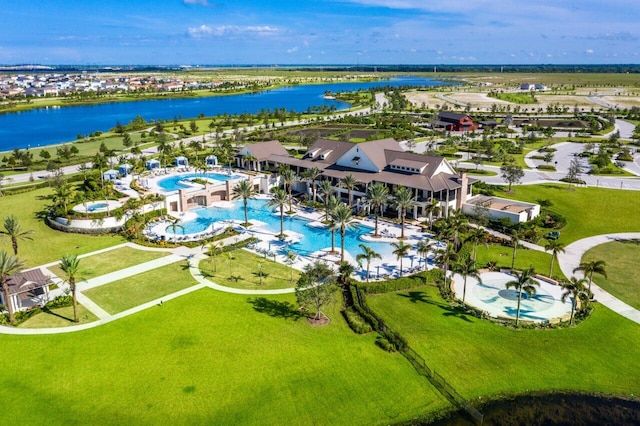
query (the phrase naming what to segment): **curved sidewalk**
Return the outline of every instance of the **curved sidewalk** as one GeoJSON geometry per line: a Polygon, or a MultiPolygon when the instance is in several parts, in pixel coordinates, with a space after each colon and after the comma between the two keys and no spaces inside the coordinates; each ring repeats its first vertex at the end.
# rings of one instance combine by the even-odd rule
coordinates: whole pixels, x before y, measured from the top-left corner
{"type": "MultiPolygon", "coordinates": [[[[583,276],[580,273],[574,274],[574,269],[578,267],[585,252],[598,245],[619,240],[640,239],[640,233],[620,233],[601,235],[582,239],[574,242],[565,247],[565,253],[558,253],[558,264],[567,278],[573,275],[583,276]]],[[[613,311],[639,324],[640,324],[640,311],[632,307],[605,291],[594,282],[592,284],[592,291],[597,301],[613,311]]]]}

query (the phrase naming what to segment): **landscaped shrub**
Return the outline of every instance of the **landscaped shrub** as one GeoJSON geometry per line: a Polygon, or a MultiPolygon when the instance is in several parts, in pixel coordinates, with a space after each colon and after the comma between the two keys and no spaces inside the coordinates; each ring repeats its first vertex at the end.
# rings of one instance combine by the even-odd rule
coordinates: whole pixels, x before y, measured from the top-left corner
{"type": "Polygon", "coordinates": [[[359,286],[366,294],[379,294],[410,289],[423,286],[427,283],[434,283],[441,279],[443,273],[441,269],[434,268],[426,272],[421,272],[417,274],[400,278],[377,282],[373,282],[366,284],[364,283],[359,286]]]}
{"type": "Polygon", "coordinates": [[[541,170],[554,171],[555,173],[556,169],[555,166],[551,165],[542,164],[544,165],[539,165],[538,164],[537,169],[541,170]]]}
{"type": "Polygon", "coordinates": [[[346,308],[342,313],[349,326],[355,333],[360,334],[365,334],[371,332],[372,328],[353,308],[346,308]]]}
{"type": "Polygon", "coordinates": [[[382,349],[388,352],[395,352],[395,346],[385,337],[381,335],[377,337],[375,344],[382,349]]]}
{"type": "Polygon", "coordinates": [[[400,352],[404,351],[408,348],[408,344],[404,337],[398,333],[390,329],[386,329],[386,330],[382,332],[382,336],[390,343],[400,352]]]}

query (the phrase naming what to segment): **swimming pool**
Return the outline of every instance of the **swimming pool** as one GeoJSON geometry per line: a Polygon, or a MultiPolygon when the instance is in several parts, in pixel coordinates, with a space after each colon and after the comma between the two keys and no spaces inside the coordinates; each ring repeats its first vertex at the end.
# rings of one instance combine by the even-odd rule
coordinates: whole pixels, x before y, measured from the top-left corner
{"type": "Polygon", "coordinates": [[[166,191],[175,191],[182,189],[190,188],[190,186],[182,183],[180,181],[197,178],[201,178],[210,179],[218,181],[226,181],[240,178],[238,176],[218,173],[188,173],[186,174],[181,174],[168,177],[162,179],[157,182],[158,187],[166,191]]]}
{"type": "MultiPolygon", "coordinates": [[[[308,220],[295,217],[284,216],[284,233],[293,232],[303,236],[298,242],[286,245],[286,248],[305,256],[320,250],[331,247],[331,234],[327,229],[310,226],[308,220]]],[[[196,219],[182,223],[183,229],[176,229],[177,234],[191,234],[205,231],[214,222],[234,220],[244,221],[244,213],[241,201],[236,200],[230,208],[213,207],[190,210],[197,215],[196,219]]],[[[280,215],[274,213],[271,208],[266,206],[267,200],[254,200],[248,200],[248,213],[249,221],[260,221],[266,223],[268,230],[274,233],[280,233],[280,215]]],[[[355,257],[361,251],[359,244],[364,243],[360,236],[371,232],[371,228],[359,225],[347,230],[345,238],[345,250],[355,257]]],[[[370,247],[383,256],[387,255],[392,256],[393,249],[388,242],[366,242],[370,247]]],[[[336,231],[335,242],[336,250],[340,249],[340,238],[339,231],[336,231]]]]}

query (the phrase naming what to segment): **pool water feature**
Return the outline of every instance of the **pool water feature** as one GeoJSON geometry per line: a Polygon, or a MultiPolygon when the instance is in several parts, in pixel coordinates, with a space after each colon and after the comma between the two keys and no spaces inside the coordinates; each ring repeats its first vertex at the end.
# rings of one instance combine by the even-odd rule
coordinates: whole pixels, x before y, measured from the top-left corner
{"type": "MultiPolygon", "coordinates": [[[[331,247],[331,232],[324,228],[310,226],[310,221],[298,217],[285,215],[284,220],[284,228],[285,234],[298,234],[303,236],[298,242],[287,244],[274,244],[273,250],[290,250],[300,255],[307,256],[317,251],[331,247]]],[[[228,221],[244,221],[244,210],[241,201],[235,200],[229,208],[212,207],[190,210],[197,215],[196,219],[188,221],[182,223],[183,228],[177,228],[175,233],[179,235],[199,233],[207,230],[212,223],[228,221]]],[[[268,200],[248,200],[248,217],[250,222],[255,221],[264,222],[268,230],[276,234],[280,232],[280,214],[266,206],[268,200]]],[[[365,242],[360,236],[370,233],[372,229],[363,225],[359,224],[346,231],[345,240],[345,250],[354,257],[362,251],[358,245],[365,242]]],[[[383,242],[366,242],[366,244],[383,256],[392,256],[393,249],[389,243],[383,242]]],[[[335,233],[335,244],[336,250],[340,250],[340,238],[339,231],[335,233]]],[[[167,229],[170,234],[173,229],[167,229]]]]}
{"type": "Polygon", "coordinates": [[[79,204],[73,207],[73,210],[79,213],[86,213],[90,214],[95,213],[101,213],[114,210],[123,206],[119,201],[111,200],[102,200],[100,201],[95,201],[79,204]]]}
{"type": "Polygon", "coordinates": [[[181,181],[198,178],[222,182],[240,178],[236,175],[231,175],[219,173],[188,173],[186,174],[182,174],[171,176],[161,179],[157,183],[158,187],[165,191],[176,191],[180,189],[187,189],[193,187],[191,186],[180,182],[181,181]]]}

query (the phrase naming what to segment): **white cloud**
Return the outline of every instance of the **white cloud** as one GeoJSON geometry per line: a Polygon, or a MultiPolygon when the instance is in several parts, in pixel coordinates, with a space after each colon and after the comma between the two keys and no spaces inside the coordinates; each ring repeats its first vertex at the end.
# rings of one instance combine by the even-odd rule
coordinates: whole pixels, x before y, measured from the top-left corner
{"type": "Polygon", "coordinates": [[[588,54],[593,54],[594,52],[594,50],[592,49],[589,49],[585,50],[585,53],[588,54]]]}
{"type": "Polygon", "coordinates": [[[183,3],[189,5],[197,5],[208,6],[208,0],[183,0],[183,3]]]}
{"type": "Polygon", "coordinates": [[[193,38],[202,38],[211,36],[215,36],[238,35],[245,34],[261,36],[267,36],[279,33],[280,29],[276,27],[266,25],[262,26],[245,26],[223,25],[212,27],[204,24],[198,27],[188,27],[188,34],[193,38]]]}
{"type": "Polygon", "coordinates": [[[293,47],[289,49],[288,48],[286,52],[290,54],[293,53],[297,52],[298,50],[298,46],[295,46],[293,47]]]}

